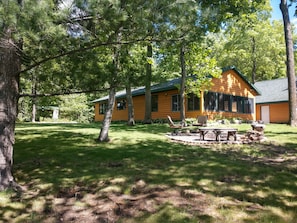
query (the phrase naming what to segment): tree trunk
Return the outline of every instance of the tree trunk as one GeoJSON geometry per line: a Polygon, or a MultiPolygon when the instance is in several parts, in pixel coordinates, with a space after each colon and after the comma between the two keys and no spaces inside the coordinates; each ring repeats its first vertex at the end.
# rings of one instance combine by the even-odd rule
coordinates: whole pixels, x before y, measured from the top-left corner
{"type": "Polygon", "coordinates": [[[186,125],[185,116],[185,91],[186,73],[185,56],[185,46],[183,42],[180,49],[180,53],[181,71],[181,75],[180,92],[180,117],[182,125],[184,126],[186,125]]]}
{"type": "MultiPolygon", "coordinates": [[[[118,73],[120,68],[120,53],[121,47],[120,45],[116,45],[113,50],[113,67],[112,74],[110,78],[110,86],[108,104],[107,109],[105,113],[102,125],[99,136],[97,140],[97,141],[102,142],[107,142],[110,140],[108,134],[110,125],[112,120],[112,116],[115,103],[116,95],[116,82],[118,77],[118,73]]],[[[122,36],[121,35],[121,30],[117,35],[117,41],[120,42],[122,36]]]]}
{"type": "Polygon", "coordinates": [[[255,37],[252,37],[252,57],[251,55],[252,59],[252,83],[254,84],[256,80],[256,71],[257,67],[256,58],[256,42],[255,37]]]}
{"type": "Polygon", "coordinates": [[[108,107],[105,113],[104,118],[99,136],[97,140],[100,142],[107,142],[110,140],[108,135],[109,129],[111,123],[113,110],[114,108],[115,102],[115,98],[116,92],[115,87],[111,87],[110,89],[108,103],[108,107]]]}
{"type": "Polygon", "coordinates": [[[127,124],[130,126],[134,126],[135,125],[134,114],[134,110],[132,94],[130,81],[128,77],[128,80],[126,88],[127,108],[128,106],[128,120],[127,124]]]}
{"type": "Polygon", "coordinates": [[[13,145],[15,141],[15,124],[17,113],[17,106],[19,91],[19,74],[21,67],[20,53],[17,48],[15,44],[10,37],[0,39],[0,190],[8,189],[7,188],[14,185],[14,179],[12,174],[13,156],[13,145]]]}
{"type": "Polygon", "coordinates": [[[36,97],[33,97],[32,100],[32,117],[31,121],[34,123],[36,120],[36,97]]]}
{"type": "Polygon", "coordinates": [[[37,99],[36,95],[37,91],[36,87],[37,89],[36,76],[34,72],[33,71],[32,78],[32,87],[31,92],[33,96],[32,99],[32,122],[35,122],[36,120],[36,105],[37,99]]]}
{"type": "Polygon", "coordinates": [[[145,115],[143,123],[146,124],[150,124],[152,123],[151,114],[151,88],[152,70],[152,66],[151,62],[152,56],[152,45],[150,42],[149,45],[147,47],[147,57],[148,59],[146,67],[146,74],[145,93],[145,115]]]}
{"type": "Polygon", "coordinates": [[[287,61],[286,60],[287,73],[288,81],[289,103],[289,124],[292,126],[297,126],[296,105],[297,105],[296,98],[296,82],[295,69],[294,60],[293,41],[291,27],[288,10],[287,1],[285,0],[281,0],[280,8],[283,16],[284,29],[286,46],[286,55],[287,61]]]}

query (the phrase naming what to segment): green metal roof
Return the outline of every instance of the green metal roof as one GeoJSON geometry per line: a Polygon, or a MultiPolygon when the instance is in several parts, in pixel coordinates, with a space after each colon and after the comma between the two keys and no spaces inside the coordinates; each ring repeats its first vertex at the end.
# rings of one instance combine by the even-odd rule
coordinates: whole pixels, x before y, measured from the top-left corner
{"type": "MultiPolygon", "coordinates": [[[[176,89],[177,89],[177,87],[180,83],[181,82],[181,78],[177,78],[162,83],[156,84],[151,86],[151,93],[155,93],[165,91],[176,89]]],[[[260,95],[260,91],[251,83],[250,83],[244,75],[233,66],[229,66],[222,69],[222,72],[229,71],[227,70],[232,70],[236,72],[251,88],[252,89],[259,95],[260,95]]],[[[132,96],[137,96],[146,94],[145,93],[145,88],[143,85],[142,87],[136,88],[132,90],[132,96]]],[[[126,91],[124,90],[120,91],[119,90],[116,94],[116,98],[122,98],[126,97],[126,91]]],[[[108,100],[108,96],[107,96],[96,99],[92,101],[94,103],[102,101],[108,100]]]]}
{"type": "MultiPolygon", "coordinates": [[[[157,84],[151,86],[151,93],[155,93],[165,91],[176,89],[178,84],[179,86],[181,78],[177,78],[166,82],[157,84]]],[[[145,87],[143,86],[138,88],[132,89],[132,96],[137,96],[146,94],[145,93],[145,87]]],[[[122,98],[126,97],[126,90],[124,90],[116,92],[116,98],[122,98]]],[[[99,98],[92,101],[93,103],[103,101],[108,100],[108,96],[104,96],[106,97],[99,98]]]]}

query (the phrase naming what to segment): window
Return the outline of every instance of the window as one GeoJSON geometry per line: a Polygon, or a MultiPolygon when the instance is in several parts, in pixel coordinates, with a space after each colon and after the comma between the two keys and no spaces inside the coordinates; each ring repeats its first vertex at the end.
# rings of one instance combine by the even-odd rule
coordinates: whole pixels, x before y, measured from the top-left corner
{"type": "Polygon", "coordinates": [[[232,112],[237,112],[237,97],[236,96],[232,96],[232,112]]]}
{"type": "Polygon", "coordinates": [[[253,104],[253,99],[247,98],[245,98],[244,103],[244,113],[252,113],[254,111],[253,104]]]}
{"type": "Polygon", "coordinates": [[[152,105],[151,110],[153,112],[157,112],[158,110],[158,95],[152,95],[151,102],[151,107],[152,105]]]}
{"type": "Polygon", "coordinates": [[[219,111],[231,111],[232,96],[231,95],[221,94],[223,93],[218,93],[218,105],[219,111]]]}
{"type": "Polygon", "coordinates": [[[205,110],[218,111],[235,112],[248,114],[249,113],[253,113],[254,111],[254,104],[253,99],[245,97],[228,95],[228,94],[209,92],[204,95],[204,104],[205,110]]]}
{"type": "Polygon", "coordinates": [[[172,98],[172,111],[180,111],[180,95],[173,95],[172,98]]]}
{"type": "Polygon", "coordinates": [[[243,113],[244,109],[244,104],[243,97],[236,96],[238,97],[236,97],[237,107],[237,112],[242,113],[243,113]]]}
{"type": "Polygon", "coordinates": [[[220,93],[218,95],[218,107],[219,111],[224,111],[224,94],[220,93]]]}
{"type": "Polygon", "coordinates": [[[104,114],[107,109],[107,103],[103,103],[99,104],[99,114],[104,114]]]}
{"type": "Polygon", "coordinates": [[[190,111],[200,110],[200,98],[196,97],[198,96],[192,93],[188,95],[188,104],[187,102],[188,109],[187,107],[188,111],[190,111]]]}
{"type": "Polygon", "coordinates": [[[204,94],[204,106],[205,110],[209,110],[214,111],[218,110],[217,107],[217,94],[213,92],[206,92],[208,93],[204,94]]]}
{"type": "Polygon", "coordinates": [[[254,106],[253,108],[254,102],[253,104],[253,99],[244,97],[239,97],[238,95],[236,102],[237,100],[237,112],[244,113],[253,113],[254,111],[254,106]]]}
{"type": "Polygon", "coordinates": [[[231,111],[231,97],[233,96],[229,95],[224,95],[223,97],[224,105],[224,109],[222,110],[227,111],[231,111]]]}
{"type": "Polygon", "coordinates": [[[126,100],[124,99],[120,99],[122,100],[118,100],[117,103],[117,110],[125,110],[126,108],[126,100]]]}

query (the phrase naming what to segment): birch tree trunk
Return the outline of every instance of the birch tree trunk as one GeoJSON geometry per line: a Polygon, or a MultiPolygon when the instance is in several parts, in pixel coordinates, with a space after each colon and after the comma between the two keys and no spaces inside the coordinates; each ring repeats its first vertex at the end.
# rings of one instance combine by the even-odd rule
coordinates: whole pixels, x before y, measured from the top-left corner
{"type": "MultiPolygon", "coordinates": [[[[110,126],[112,120],[112,116],[115,103],[116,95],[116,84],[120,67],[120,53],[121,47],[120,45],[116,45],[113,50],[113,67],[112,72],[109,83],[110,85],[109,96],[107,109],[105,113],[102,125],[99,136],[97,140],[97,141],[102,142],[107,142],[110,140],[108,134],[110,126]]],[[[122,34],[120,29],[118,34],[116,38],[119,43],[121,40],[122,34]]]]}
{"type": "Polygon", "coordinates": [[[14,185],[14,179],[12,174],[13,156],[13,147],[15,140],[15,124],[17,113],[17,106],[19,91],[19,73],[21,69],[21,64],[20,53],[18,47],[22,47],[16,45],[10,37],[10,31],[6,29],[6,36],[0,40],[0,190],[8,189],[7,188],[14,185]]]}
{"type": "Polygon", "coordinates": [[[102,125],[99,136],[97,140],[100,142],[107,142],[110,140],[108,134],[112,118],[112,115],[115,103],[115,99],[116,91],[115,87],[112,86],[110,89],[109,93],[108,106],[108,107],[105,113],[102,125]]]}
{"type": "Polygon", "coordinates": [[[287,61],[286,60],[287,73],[288,81],[289,103],[289,124],[292,126],[297,126],[297,122],[296,105],[297,105],[296,98],[296,81],[295,70],[294,59],[293,42],[291,26],[289,17],[287,1],[285,0],[281,0],[280,7],[283,16],[284,30],[286,46],[286,55],[287,61]]]}

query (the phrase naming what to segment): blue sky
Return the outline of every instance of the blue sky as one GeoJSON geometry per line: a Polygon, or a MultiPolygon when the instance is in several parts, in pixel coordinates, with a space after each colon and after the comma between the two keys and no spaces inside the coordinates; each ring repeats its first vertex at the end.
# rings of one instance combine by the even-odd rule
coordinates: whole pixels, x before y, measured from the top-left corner
{"type": "MultiPolygon", "coordinates": [[[[272,19],[275,20],[282,20],[282,14],[280,10],[279,5],[281,0],[270,0],[271,5],[273,10],[272,13],[272,19]]],[[[295,16],[294,18],[294,15],[295,5],[289,8],[289,12],[291,23],[295,22],[296,18],[295,16]]]]}

